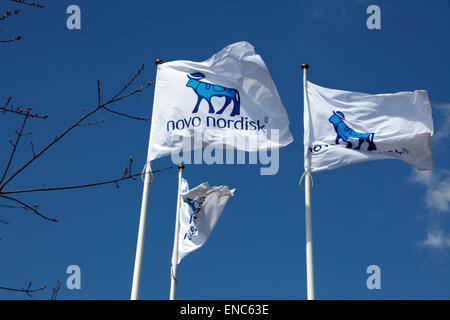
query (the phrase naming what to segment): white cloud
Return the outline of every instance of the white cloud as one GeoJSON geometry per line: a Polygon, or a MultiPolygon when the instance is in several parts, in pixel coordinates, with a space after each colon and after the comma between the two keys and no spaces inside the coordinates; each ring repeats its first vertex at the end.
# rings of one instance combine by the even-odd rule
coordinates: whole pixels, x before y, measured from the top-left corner
{"type": "Polygon", "coordinates": [[[450,248],[450,234],[445,234],[442,230],[436,229],[438,230],[433,230],[428,232],[427,237],[421,244],[422,246],[427,247],[433,248],[440,249],[450,248]]]}
{"type": "Polygon", "coordinates": [[[435,127],[434,134],[432,137],[432,143],[434,144],[437,142],[450,137],[450,103],[443,103],[441,104],[432,104],[433,115],[435,127]]]}
{"type": "Polygon", "coordinates": [[[425,201],[427,206],[440,212],[448,212],[450,207],[450,171],[445,169],[440,170],[430,171],[422,171],[414,170],[411,177],[411,181],[424,185],[426,189],[425,201]]]}
{"type": "Polygon", "coordinates": [[[413,169],[411,174],[410,179],[412,181],[426,186],[431,185],[433,180],[434,180],[433,173],[433,171],[420,171],[416,169],[413,169]]]}
{"type": "Polygon", "coordinates": [[[445,169],[440,170],[428,171],[422,171],[414,170],[411,175],[410,180],[425,186],[425,204],[430,210],[426,217],[426,222],[428,226],[427,237],[419,243],[423,247],[438,249],[446,249],[450,248],[450,233],[446,232],[444,226],[445,221],[450,211],[450,171],[445,169]]]}

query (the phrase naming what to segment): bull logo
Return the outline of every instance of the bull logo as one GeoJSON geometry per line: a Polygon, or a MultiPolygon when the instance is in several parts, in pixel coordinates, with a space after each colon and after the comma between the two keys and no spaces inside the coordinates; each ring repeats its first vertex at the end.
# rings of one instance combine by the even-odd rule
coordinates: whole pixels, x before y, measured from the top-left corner
{"type": "Polygon", "coordinates": [[[372,151],[377,150],[375,143],[373,141],[374,137],[374,133],[360,133],[356,132],[345,124],[343,120],[345,117],[343,113],[339,111],[335,112],[333,110],[333,114],[330,117],[328,122],[332,123],[337,134],[335,142],[338,145],[340,140],[347,143],[347,148],[352,148],[352,143],[348,138],[354,138],[359,140],[359,145],[354,149],[360,149],[361,145],[366,141],[369,145],[367,150],[372,151]]]}
{"type": "Polygon", "coordinates": [[[201,210],[206,199],[206,196],[200,196],[193,199],[187,198],[184,199],[184,202],[189,205],[189,206],[192,210],[192,214],[190,216],[189,222],[190,226],[188,230],[185,234],[183,239],[187,239],[192,240],[198,233],[198,229],[196,225],[196,220],[198,217],[198,215],[201,210]]]}
{"type": "Polygon", "coordinates": [[[186,75],[190,79],[186,84],[187,87],[191,87],[197,95],[198,99],[192,113],[197,113],[199,108],[200,102],[204,99],[208,102],[209,106],[209,113],[214,113],[215,111],[213,104],[212,106],[211,97],[225,97],[225,102],[223,106],[216,114],[222,114],[225,110],[228,105],[233,101],[233,108],[230,116],[235,116],[240,114],[240,96],[238,90],[208,83],[199,80],[205,78],[204,74],[197,72],[186,75]]]}
{"type": "Polygon", "coordinates": [[[184,199],[184,202],[189,205],[192,210],[192,212],[189,223],[192,223],[193,220],[197,219],[198,214],[202,208],[203,205],[206,199],[206,196],[200,196],[193,199],[189,199],[189,198],[184,199]]]}

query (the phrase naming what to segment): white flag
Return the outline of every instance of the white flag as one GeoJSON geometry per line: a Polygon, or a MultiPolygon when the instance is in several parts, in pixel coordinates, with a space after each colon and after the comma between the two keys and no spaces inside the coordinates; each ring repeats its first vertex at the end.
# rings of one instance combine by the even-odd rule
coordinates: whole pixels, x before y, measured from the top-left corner
{"type": "Polygon", "coordinates": [[[182,178],[181,192],[180,222],[178,244],[178,263],[188,254],[200,248],[207,241],[223,210],[230,196],[233,196],[235,189],[230,190],[228,186],[216,186],[212,187],[206,182],[190,190],[186,180],[182,178]]]}
{"type": "Polygon", "coordinates": [[[203,62],[173,61],[158,65],[151,128],[148,161],[174,153],[203,148],[210,145],[252,152],[260,150],[276,149],[287,145],[293,141],[289,128],[289,119],[270,75],[261,57],[255,53],[253,46],[244,41],[230,45],[203,62]],[[183,145],[183,138],[194,139],[193,143],[183,145]]]}
{"type": "Polygon", "coordinates": [[[430,170],[434,167],[430,144],[430,137],[433,133],[433,123],[430,104],[426,90],[417,90],[413,92],[402,92],[390,94],[369,94],[330,89],[318,86],[308,81],[306,85],[306,92],[304,114],[304,136],[305,158],[308,151],[311,155],[310,170],[314,172],[331,169],[359,162],[382,159],[399,159],[421,170],[430,170]]]}

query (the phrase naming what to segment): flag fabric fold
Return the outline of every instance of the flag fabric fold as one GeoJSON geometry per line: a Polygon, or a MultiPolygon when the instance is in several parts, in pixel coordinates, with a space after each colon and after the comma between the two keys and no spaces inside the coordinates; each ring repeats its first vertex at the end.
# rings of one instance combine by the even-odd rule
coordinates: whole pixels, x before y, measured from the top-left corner
{"type": "Polygon", "coordinates": [[[178,152],[204,148],[209,145],[252,152],[283,147],[292,142],[293,138],[289,129],[289,119],[274,83],[265,64],[259,55],[255,53],[253,46],[247,42],[243,41],[228,46],[204,62],[176,61],[159,64],[157,71],[148,157],[149,161],[178,152]],[[192,139],[192,143],[188,144],[183,139],[192,139]],[[277,130],[277,134],[272,134],[273,130],[277,130]]]}
{"type": "Polygon", "coordinates": [[[182,179],[181,192],[180,223],[178,241],[178,250],[177,254],[178,260],[178,264],[187,255],[203,246],[209,237],[224,209],[230,197],[234,195],[235,189],[230,190],[228,186],[218,186],[210,187],[207,182],[201,184],[193,189],[189,189],[189,185],[185,179],[182,179]]]}
{"type": "Polygon", "coordinates": [[[433,133],[433,121],[427,91],[421,90],[388,94],[369,94],[331,89],[322,87],[307,81],[304,113],[304,138],[305,158],[310,155],[310,172],[317,172],[365,161],[384,159],[399,159],[421,170],[430,170],[434,167],[430,143],[430,138],[433,133]]]}

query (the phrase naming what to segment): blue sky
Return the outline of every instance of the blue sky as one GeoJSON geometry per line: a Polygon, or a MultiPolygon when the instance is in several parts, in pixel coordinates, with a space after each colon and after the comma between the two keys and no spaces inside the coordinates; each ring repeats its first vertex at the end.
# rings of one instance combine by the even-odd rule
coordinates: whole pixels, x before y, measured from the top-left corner
{"type": "MultiPolygon", "coordinates": [[[[213,185],[225,184],[237,189],[205,246],[184,259],[178,267],[177,299],[306,299],[304,195],[297,186],[303,165],[303,98],[300,64],[306,62],[311,64],[307,79],[322,86],[344,90],[377,93],[422,89],[428,90],[433,109],[435,136],[432,140],[435,168],[431,173],[420,174],[399,160],[374,161],[315,174],[312,207],[316,292],[317,299],[449,299],[450,199],[450,118],[449,63],[450,5],[448,1],[248,1],[125,1],[43,1],[45,9],[22,7],[5,0],[1,0],[1,11],[21,7],[22,13],[0,23],[0,39],[23,34],[24,38],[18,42],[0,45],[0,101],[12,96],[15,105],[32,105],[34,111],[50,115],[48,120],[30,120],[30,131],[17,155],[15,168],[31,157],[29,142],[39,149],[81,115],[81,108],[91,109],[96,103],[96,80],[102,80],[103,96],[113,95],[143,63],[147,65],[139,84],[155,79],[154,59],[202,61],[229,44],[243,40],[250,42],[265,61],[288,113],[294,142],[280,151],[280,170],[276,176],[260,176],[258,165],[189,165],[183,174],[192,187],[206,181],[213,185]],[[81,7],[81,30],[67,30],[66,25],[66,7],[75,3],[81,7]],[[381,290],[368,290],[366,268],[373,263],[381,267],[381,290]],[[366,9],[372,3],[381,7],[381,30],[368,30],[366,9]]],[[[0,208],[0,218],[11,225],[0,225],[0,286],[21,287],[31,281],[36,288],[44,284],[50,288],[62,280],[59,299],[128,299],[130,294],[143,183],[138,180],[93,189],[25,195],[21,199],[38,204],[44,213],[61,221],[54,224],[22,210],[0,208]],[[65,286],[69,264],[81,267],[81,290],[68,290],[65,286]]],[[[99,114],[96,119],[106,118],[104,124],[76,129],[36,163],[25,170],[9,188],[79,184],[121,176],[130,156],[139,171],[145,163],[150,124],[108,114],[99,114]]],[[[150,190],[148,220],[140,295],[141,299],[168,299],[178,172],[174,169],[156,175],[150,190]]],[[[152,116],[153,87],[143,93],[117,105],[115,109],[138,115],[152,116]]],[[[0,156],[4,165],[11,149],[8,139],[20,124],[20,117],[0,115],[0,156]]],[[[27,295],[0,291],[0,299],[28,299],[27,295]]],[[[171,166],[170,156],[153,162],[154,170],[171,166]]],[[[49,299],[52,289],[34,294],[33,299],[49,299]]]]}

